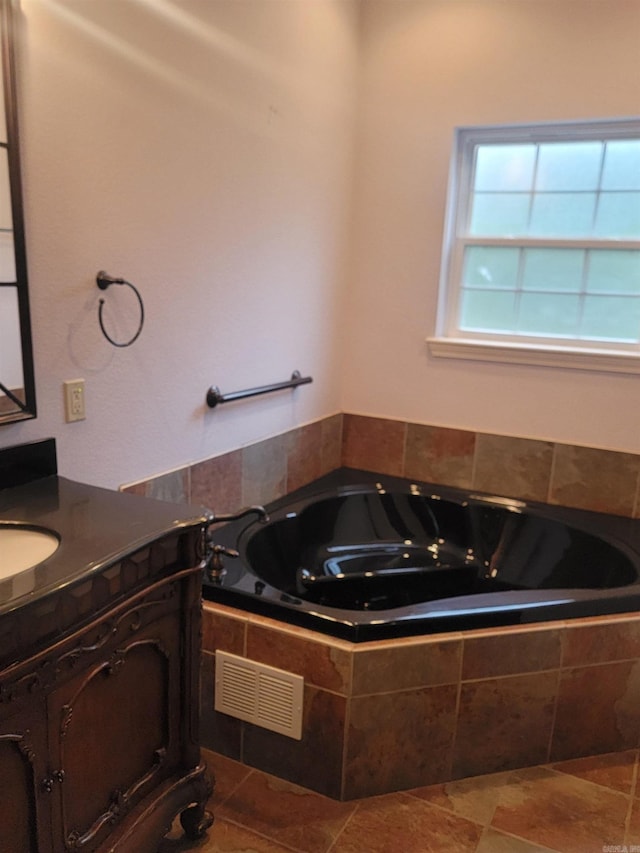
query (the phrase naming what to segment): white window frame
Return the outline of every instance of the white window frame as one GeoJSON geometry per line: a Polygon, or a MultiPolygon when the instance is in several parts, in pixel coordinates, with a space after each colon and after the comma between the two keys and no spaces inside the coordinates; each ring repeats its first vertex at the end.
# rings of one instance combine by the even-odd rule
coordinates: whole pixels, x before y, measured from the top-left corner
{"type": "Polygon", "coordinates": [[[435,336],[427,338],[430,355],[437,357],[453,358],[628,373],[640,373],[640,344],[590,342],[567,339],[535,337],[458,331],[456,322],[461,285],[463,255],[467,245],[497,245],[622,249],[640,249],[640,240],[608,240],[582,239],[556,240],[529,238],[473,238],[466,233],[470,201],[473,188],[473,153],[476,146],[484,143],[507,144],[520,142],[579,141],[595,139],[613,139],[640,138],[640,117],[607,120],[506,126],[463,127],[456,129],[449,179],[435,336]]]}

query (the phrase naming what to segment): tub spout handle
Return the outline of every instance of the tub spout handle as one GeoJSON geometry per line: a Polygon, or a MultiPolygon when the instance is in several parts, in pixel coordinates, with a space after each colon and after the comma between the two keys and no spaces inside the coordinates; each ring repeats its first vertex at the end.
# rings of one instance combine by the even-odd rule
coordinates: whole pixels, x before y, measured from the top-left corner
{"type": "Polygon", "coordinates": [[[239,551],[217,544],[211,543],[207,557],[205,568],[206,575],[211,582],[219,584],[226,573],[226,569],[224,565],[223,557],[237,558],[239,555],[239,551]]]}

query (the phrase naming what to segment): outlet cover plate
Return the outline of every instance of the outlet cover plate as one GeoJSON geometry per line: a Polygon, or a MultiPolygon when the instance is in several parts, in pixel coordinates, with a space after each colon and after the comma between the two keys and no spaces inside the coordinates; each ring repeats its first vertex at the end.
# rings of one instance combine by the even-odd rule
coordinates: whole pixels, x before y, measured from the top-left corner
{"type": "Polygon", "coordinates": [[[68,380],[63,383],[64,392],[65,418],[66,422],[72,422],[86,419],[85,404],[85,384],[83,379],[68,380]]]}

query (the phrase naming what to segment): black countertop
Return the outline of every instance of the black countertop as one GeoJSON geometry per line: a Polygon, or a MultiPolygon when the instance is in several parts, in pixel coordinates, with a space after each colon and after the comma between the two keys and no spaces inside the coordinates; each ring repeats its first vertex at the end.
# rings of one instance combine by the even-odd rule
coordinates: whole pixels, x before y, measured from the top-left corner
{"type": "Polygon", "coordinates": [[[12,522],[44,528],[55,533],[60,539],[60,545],[50,557],[33,567],[0,581],[0,614],[13,611],[72,584],[76,583],[163,536],[205,524],[208,516],[205,509],[140,497],[76,482],[53,474],[26,484],[0,490],[0,523],[12,522]]]}

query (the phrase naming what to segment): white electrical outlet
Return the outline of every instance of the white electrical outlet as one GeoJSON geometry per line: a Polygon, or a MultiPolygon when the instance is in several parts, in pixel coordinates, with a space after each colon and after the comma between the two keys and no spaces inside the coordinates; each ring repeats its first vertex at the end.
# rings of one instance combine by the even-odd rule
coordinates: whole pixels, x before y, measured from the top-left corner
{"type": "Polygon", "coordinates": [[[83,379],[77,379],[63,382],[64,391],[65,413],[66,422],[71,422],[86,419],[85,406],[85,383],[83,379]]]}

